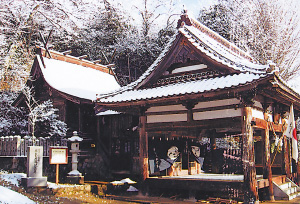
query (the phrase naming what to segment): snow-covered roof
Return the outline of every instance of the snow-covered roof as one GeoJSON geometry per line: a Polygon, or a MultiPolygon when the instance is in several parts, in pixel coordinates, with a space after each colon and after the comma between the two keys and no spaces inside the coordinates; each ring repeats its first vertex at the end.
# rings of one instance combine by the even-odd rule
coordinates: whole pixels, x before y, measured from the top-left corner
{"type": "Polygon", "coordinates": [[[198,29],[192,26],[185,25],[179,29],[180,33],[181,33],[198,49],[214,60],[223,64],[238,71],[245,72],[261,73],[265,73],[269,65],[262,65],[253,63],[243,56],[242,56],[228,48],[210,36],[198,29]]]}
{"type": "Polygon", "coordinates": [[[96,115],[98,116],[113,115],[118,115],[122,113],[116,111],[110,110],[105,110],[107,111],[100,112],[96,115]]]}
{"type": "MultiPolygon", "coordinates": [[[[188,24],[184,23],[178,29],[163,51],[150,67],[135,81],[125,86],[114,92],[106,94],[99,94],[99,102],[104,102],[127,101],[159,97],[172,95],[174,91],[178,91],[175,94],[179,95],[195,91],[196,92],[202,92],[197,89],[196,84],[205,83],[209,83],[206,81],[212,81],[216,80],[217,83],[226,84],[226,78],[231,78],[235,76],[241,79],[242,84],[248,82],[241,76],[253,76],[266,75],[269,65],[262,65],[251,62],[251,57],[246,53],[228,41],[212,31],[193,18],[191,18],[192,23],[188,24]],[[176,39],[182,35],[188,39],[197,49],[215,61],[224,65],[238,72],[245,73],[247,74],[239,74],[232,76],[223,77],[214,79],[176,84],[166,87],[159,87],[150,89],[138,90],[139,88],[148,77],[151,77],[152,73],[156,71],[156,69],[169,52],[176,39]],[[184,87],[189,85],[194,85],[195,90],[184,91],[184,87]],[[175,90],[171,90],[174,88],[181,88],[183,91],[175,90]],[[149,95],[142,96],[139,94],[149,93],[149,95]],[[164,95],[160,93],[160,91],[164,91],[164,95]],[[167,89],[171,93],[166,93],[167,89]],[[156,89],[158,93],[154,93],[156,89]]],[[[207,86],[205,91],[213,90],[214,87],[207,86]]],[[[228,84],[227,87],[231,87],[234,86],[234,81],[233,84],[228,84]]]]}
{"type": "Polygon", "coordinates": [[[267,76],[267,74],[258,74],[252,73],[246,72],[248,73],[243,73],[230,75],[214,78],[210,78],[201,80],[171,84],[164,86],[157,87],[153,88],[133,90],[129,90],[125,92],[115,95],[99,99],[100,103],[105,103],[126,102],[142,100],[153,99],[171,96],[177,96],[186,94],[201,93],[219,90],[227,88],[231,88],[252,83],[267,76]]]}
{"type": "Polygon", "coordinates": [[[42,72],[44,78],[47,83],[53,88],[59,91],[79,98],[91,100],[95,100],[97,94],[102,94],[106,93],[111,92],[120,88],[120,86],[113,75],[104,72],[99,70],[77,64],[72,63],[56,59],[44,57],[37,55],[37,60],[42,72]]]}

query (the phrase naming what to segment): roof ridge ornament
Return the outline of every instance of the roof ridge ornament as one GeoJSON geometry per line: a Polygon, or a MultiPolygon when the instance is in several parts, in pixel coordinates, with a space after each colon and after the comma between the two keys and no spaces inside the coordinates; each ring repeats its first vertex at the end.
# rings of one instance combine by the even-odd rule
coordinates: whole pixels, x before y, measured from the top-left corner
{"type": "Polygon", "coordinates": [[[279,68],[275,65],[277,64],[272,61],[273,60],[268,60],[267,63],[268,64],[267,73],[276,72],[274,73],[279,73],[279,68]]]}
{"type": "Polygon", "coordinates": [[[183,27],[185,25],[191,26],[192,24],[192,23],[189,17],[188,18],[188,13],[186,9],[182,9],[184,10],[182,11],[180,19],[178,21],[177,25],[177,29],[183,27]]]}
{"type": "Polygon", "coordinates": [[[49,33],[47,38],[44,38],[44,37],[40,31],[39,34],[42,42],[44,46],[45,51],[46,49],[45,56],[46,58],[48,53],[50,59],[51,58],[52,58],[50,53],[49,51],[50,47],[49,49],[47,45],[48,43],[50,38],[53,31],[53,29],[51,29],[49,33]]]}

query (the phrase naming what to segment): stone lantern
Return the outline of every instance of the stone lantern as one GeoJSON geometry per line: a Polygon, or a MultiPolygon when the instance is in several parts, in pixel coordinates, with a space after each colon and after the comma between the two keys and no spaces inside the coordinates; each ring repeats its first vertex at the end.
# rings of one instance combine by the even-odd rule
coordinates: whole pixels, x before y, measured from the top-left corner
{"type": "Polygon", "coordinates": [[[77,131],[74,131],[72,137],[68,139],[71,143],[71,148],[70,152],[72,155],[72,171],[69,172],[67,178],[68,182],[74,184],[83,184],[84,180],[84,178],[81,173],[77,170],[78,164],[78,153],[80,152],[79,147],[79,143],[84,139],[80,137],[79,137],[77,133],[77,131]]]}

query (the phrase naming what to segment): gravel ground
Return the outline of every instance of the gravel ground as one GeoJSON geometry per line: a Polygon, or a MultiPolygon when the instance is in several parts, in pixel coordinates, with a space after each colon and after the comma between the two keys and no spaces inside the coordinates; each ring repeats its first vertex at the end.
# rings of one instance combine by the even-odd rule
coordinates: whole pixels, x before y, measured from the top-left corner
{"type": "Polygon", "coordinates": [[[110,204],[108,203],[120,204],[133,203],[131,202],[118,201],[110,198],[101,198],[91,193],[80,194],[66,195],[62,194],[56,195],[49,194],[45,189],[27,189],[27,191],[24,187],[20,186],[16,186],[8,182],[1,179],[0,180],[0,185],[8,188],[26,196],[30,199],[38,203],[57,204],[57,203],[62,204],[74,204],[89,203],[93,204],[100,203],[105,203],[110,204]]]}

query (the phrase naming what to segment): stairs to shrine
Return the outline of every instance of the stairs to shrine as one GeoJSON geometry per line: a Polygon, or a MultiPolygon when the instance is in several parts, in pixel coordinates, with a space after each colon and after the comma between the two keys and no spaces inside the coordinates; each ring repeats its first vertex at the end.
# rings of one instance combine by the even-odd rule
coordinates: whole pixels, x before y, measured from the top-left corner
{"type": "Polygon", "coordinates": [[[285,176],[278,176],[280,177],[273,178],[273,184],[274,194],[275,200],[291,200],[297,197],[298,196],[300,196],[300,187],[298,186],[285,176]]]}

